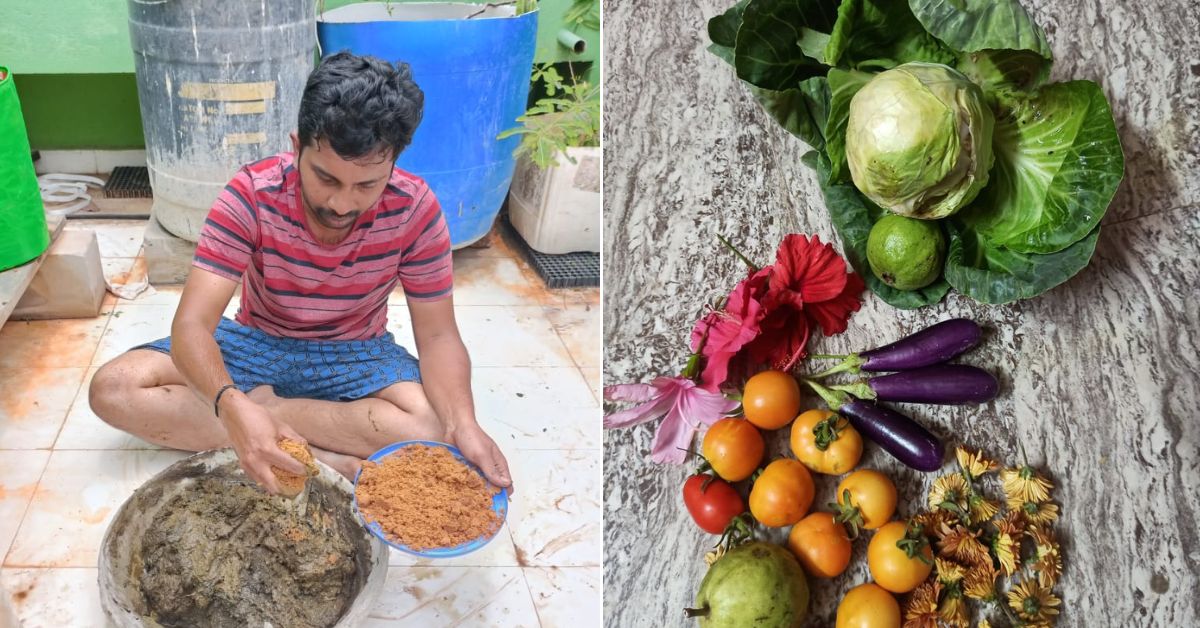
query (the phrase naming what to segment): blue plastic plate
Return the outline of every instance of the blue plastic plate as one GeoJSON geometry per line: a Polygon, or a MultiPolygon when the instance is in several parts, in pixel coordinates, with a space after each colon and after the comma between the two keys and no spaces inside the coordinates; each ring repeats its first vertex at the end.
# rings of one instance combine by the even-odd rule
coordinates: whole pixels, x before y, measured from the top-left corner
{"type": "MultiPolygon", "coordinates": [[[[369,532],[391,547],[414,556],[429,558],[449,558],[464,555],[480,549],[494,538],[506,520],[508,507],[507,490],[501,490],[493,496],[492,510],[500,516],[501,524],[491,536],[482,536],[476,539],[456,546],[419,551],[397,543],[387,538],[378,523],[367,523],[358,507],[357,496],[357,488],[361,473],[361,469],[355,478],[354,510],[359,520],[369,532]]],[[[410,445],[422,445],[445,448],[452,453],[455,457],[477,473],[487,481],[477,466],[466,460],[460,451],[455,447],[441,442],[417,440],[396,443],[377,451],[367,459],[372,462],[378,463],[398,450],[410,445]]]]}

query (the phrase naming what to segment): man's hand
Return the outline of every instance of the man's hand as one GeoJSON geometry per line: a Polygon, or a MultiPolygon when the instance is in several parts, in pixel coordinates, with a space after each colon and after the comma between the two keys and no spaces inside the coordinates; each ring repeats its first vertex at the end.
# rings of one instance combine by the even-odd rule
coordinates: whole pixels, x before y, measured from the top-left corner
{"type": "Polygon", "coordinates": [[[304,465],[279,448],[278,443],[283,438],[306,443],[291,427],[277,420],[264,408],[239,392],[231,391],[221,401],[221,419],[239,459],[242,469],[272,495],[279,493],[279,487],[271,466],[303,476],[307,471],[304,465]]]}
{"type": "Polygon", "coordinates": [[[513,491],[512,481],[506,459],[494,441],[477,425],[472,425],[468,427],[455,429],[447,437],[454,443],[468,460],[477,465],[492,484],[507,489],[510,496],[513,491]]]}

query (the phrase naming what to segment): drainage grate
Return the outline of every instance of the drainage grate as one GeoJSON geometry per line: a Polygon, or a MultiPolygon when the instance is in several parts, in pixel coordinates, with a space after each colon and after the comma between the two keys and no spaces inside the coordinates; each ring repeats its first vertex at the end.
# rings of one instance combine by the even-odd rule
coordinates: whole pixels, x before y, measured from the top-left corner
{"type": "Polygon", "coordinates": [[[520,248],[528,261],[550,289],[588,287],[600,287],[600,254],[590,252],[578,252],[556,255],[541,253],[531,248],[506,219],[504,225],[510,240],[520,248]]]}
{"type": "Polygon", "coordinates": [[[152,192],[149,181],[148,171],[147,167],[133,167],[122,166],[114,168],[110,177],[103,189],[107,198],[152,198],[152,192]]]}

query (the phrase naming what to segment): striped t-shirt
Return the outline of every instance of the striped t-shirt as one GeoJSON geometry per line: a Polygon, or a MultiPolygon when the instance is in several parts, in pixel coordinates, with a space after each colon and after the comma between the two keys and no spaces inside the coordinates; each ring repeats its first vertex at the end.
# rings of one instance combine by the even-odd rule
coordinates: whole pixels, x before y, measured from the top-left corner
{"type": "Polygon", "coordinates": [[[452,292],[452,261],[450,237],[440,205],[424,180],[394,167],[385,191],[374,207],[363,213],[343,242],[331,245],[318,242],[307,228],[308,221],[298,197],[299,179],[291,153],[283,153],[243,167],[224,189],[210,211],[199,237],[193,265],[244,284],[236,321],[279,337],[321,340],[354,340],[374,338],[385,334],[388,296],[399,282],[410,300],[429,301],[445,298],[452,292]]]}

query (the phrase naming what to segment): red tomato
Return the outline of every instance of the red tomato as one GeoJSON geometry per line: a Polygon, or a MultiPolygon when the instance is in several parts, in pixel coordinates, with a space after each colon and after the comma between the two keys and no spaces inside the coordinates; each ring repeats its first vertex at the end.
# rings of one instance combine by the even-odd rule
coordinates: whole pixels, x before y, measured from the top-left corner
{"type": "Polygon", "coordinates": [[[689,513],[700,528],[712,534],[721,534],[733,518],[745,511],[745,505],[743,499],[731,485],[720,479],[707,474],[699,474],[688,477],[683,487],[683,498],[689,513]]]}

